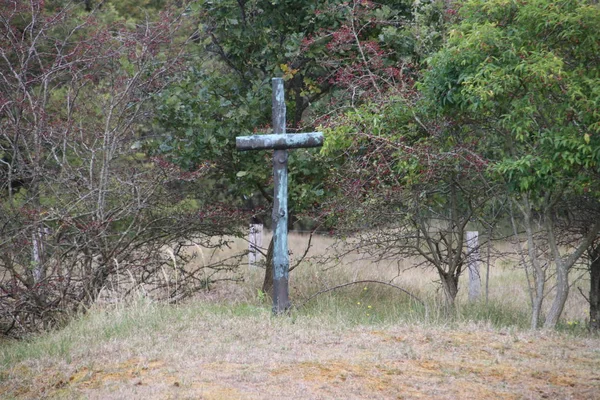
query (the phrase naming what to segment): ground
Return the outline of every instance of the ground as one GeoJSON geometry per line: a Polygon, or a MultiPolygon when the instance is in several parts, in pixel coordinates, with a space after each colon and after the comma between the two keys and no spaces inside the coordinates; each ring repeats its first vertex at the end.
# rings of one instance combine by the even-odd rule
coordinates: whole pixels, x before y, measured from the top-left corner
{"type": "Polygon", "coordinates": [[[267,309],[255,308],[237,315],[226,308],[207,311],[199,307],[195,311],[173,312],[163,308],[159,317],[122,316],[106,313],[98,320],[83,320],[68,333],[58,333],[49,349],[53,349],[56,343],[64,343],[66,350],[8,359],[4,351],[4,365],[0,371],[0,398],[36,399],[315,399],[600,399],[600,339],[553,332],[532,332],[507,328],[493,328],[481,323],[439,325],[404,323],[377,325],[351,324],[308,316],[272,317],[267,309]],[[139,321],[127,329],[123,328],[124,321],[139,321]]]}
{"type": "MultiPolygon", "coordinates": [[[[600,399],[600,337],[589,335],[585,329],[588,308],[584,297],[573,289],[559,331],[528,331],[530,310],[526,275],[512,260],[494,260],[489,281],[489,305],[484,300],[469,306],[464,289],[459,294],[459,311],[453,319],[440,312],[439,278],[433,270],[411,268],[412,260],[402,260],[391,265],[371,263],[358,257],[335,269],[315,263],[304,265],[292,274],[291,293],[296,305],[322,289],[361,279],[377,279],[393,282],[426,299],[431,308],[428,317],[401,292],[379,285],[356,285],[314,298],[307,306],[280,318],[271,315],[269,302],[260,291],[264,270],[247,269],[243,284],[226,285],[172,307],[149,301],[143,289],[130,295],[140,300],[107,295],[105,301],[62,329],[24,341],[0,342],[0,399],[422,399],[600,399]]],[[[295,254],[302,254],[308,240],[306,236],[290,235],[290,247],[295,254]]],[[[329,255],[331,242],[319,237],[311,251],[329,255]]],[[[587,283],[581,277],[573,281],[585,292],[587,283]]],[[[239,242],[237,251],[248,249],[246,242],[239,242]]],[[[196,262],[206,262],[204,254],[196,262]]]]}

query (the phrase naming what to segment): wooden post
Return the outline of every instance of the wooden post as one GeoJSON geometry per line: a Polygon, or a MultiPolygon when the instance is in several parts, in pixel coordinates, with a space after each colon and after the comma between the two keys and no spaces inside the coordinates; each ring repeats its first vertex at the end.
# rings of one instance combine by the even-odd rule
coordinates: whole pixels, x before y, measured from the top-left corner
{"type": "Polygon", "coordinates": [[[276,315],[290,308],[288,281],[289,277],[288,232],[288,172],[287,168],[288,154],[288,149],[297,148],[318,147],[323,144],[323,134],[319,132],[292,134],[286,135],[286,113],[283,78],[273,78],[272,83],[273,88],[272,99],[272,122],[274,134],[270,135],[259,135],[240,137],[236,137],[236,146],[238,150],[251,150],[274,149],[273,164],[274,188],[274,202],[272,215],[274,232],[273,267],[273,311],[276,315]]]}
{"type": "Polygon", "coordinates": [[[480,298],[481,290],[481,284],[479,264],[479,246],[478,231],[467,231],[466,234],[467,256],[467,260],[469,275],[469,285],[468,300],[472,302],[476,301],[480,298]]]}
{"type": "Polygon", "coordinates": [[[256,223],[251,223],[249,229],[249,250],[248,259],[249,267],[255,267],[260,259],[260,252],[258,251],[262,246],[263,225],[256,223]]]}
{"type": "MultiPolygon", "coordinates": [[[[274,283],[273,289],[274,303],[273,307],[275,313],[283,312],[290,307],[288,283],[289,277],[288,228],[288,216],[287,212],[288,190],[287,186],[288,176],[288,171],[287,167],[288,155],[287,149],[275,149],[273,159],[274,193],[274,201],[272,215],[274,230],[274,255],[273,259],[274,283]]],[[[272,122],[274,134],[286,134],[286,109],[284,92],[283,79],[279,78],[272,81],[272,122]]]]}

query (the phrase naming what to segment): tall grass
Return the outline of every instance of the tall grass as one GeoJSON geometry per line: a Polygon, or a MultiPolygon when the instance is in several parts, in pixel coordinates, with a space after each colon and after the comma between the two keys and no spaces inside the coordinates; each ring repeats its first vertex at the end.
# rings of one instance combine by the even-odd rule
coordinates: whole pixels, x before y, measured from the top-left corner
{"type": "MultiPolygon", "coordinates": [[[[429,321],[470,320],[488,322],[495,326],[513,325],[524,328],[529,327],[530,300],[525,272],[514,257],[491,257],[488,300],[485,301],[485,278],[486,265],[481,265],[482,283],[482,299],[472,304],[467,300],[467,272],[461,278],[456,310],[450,315],[444,312],[444,301],[437,273],[433,268],[415,267],[422,260],[414,259],[374,261],[336,245],[334,238],[319,236],[312,239],[308,257],[290,276],[290,294],[296,305],[321,290],[354,281],[371,279],[390,282],[407,290],[427,303],[429,321]],[[328,255],[324,263],[322,255],[328,255]]],[[[318,313],[340,315],[362,323],[374,321],[424,320],[425,312],[420,305],[398,290],[378,285],[370,284],[364,286],[356,285],[320,295],[306,304],[297,312],[318,313]],[[372,308],[363,310],[366,301],[372,308]]],[[[564,323],[576,321],[580,325],[585,325],[589,306],[579,290],[574,287],[566,305],[563,315],[564,323]]],[[[244,287],[246,302],[255,298],[263,276],[263,269],[253,268],[246,271],[244,287]]],[[[294,256],[303,254],[308,243],[308,235],[290,234],[290,250],[294,256]]],[[[585,274],[574,284],[585,293],[589,287],[589,280],[585,274]]],[[[497,254],[508,254],[513,250],[509,243],[497,243],[497,254]]],[[[547,285],[549,292],[546,297],[551,300],[553,283],[551,279],[547,285]]],[[[546,300],[545,307],[550,307],[550,300],[546,300]]],[[[268,243],[268,236],[262,242],[268,243]]],[[[291,265],[296,260],[292,256],[291,265]]]]}
{"type": "MultiPolygon", "coordinates": [[[[434,268],[414,267],[422,263],[421,259],[406,259],[379,261],[372,260],[327,236],[319,235],[312,238],[311,245],[306,258],[290,275],[290,294],[293,302],[298,305],[315,293],[338,285],[359,280],[376,280],[392,283],[405,289],[426,302],[430,320],[446,321],[450,319],[485,320],[496,326],[503,325],[527,326],[526,321],[530,312],[530,300],[525,272],[518,264],[518,258],[507,256],[514,250],[509,243],[496,243],[496,254],[504,254],[490,259],[489,291],[485,300],[486,265],[481,265],[482,283],[482,300],[470,305],[467,299],[467,273],[461,277],[456,312],[451,315],[443,312],[444,302],[438,275],[434,268]]],[[[398,290],[371,284],[365,290],[357,285],[320,295],[295,312],[339,315],[361,323],[372,321],[423,320],[426,314],[422,307],[398,290]],[[364,310],[356,304],[366,297],[371,309],[364,310]]],[[[265,269],[244,265],[240,266],[243,272],[244,283],[240,285],[222,285],[211,297],[227,303],[239,302],[269,307],[260,291],[265,269]]],[[[585,325],[588,314],[587,302],[577,289],[573,288],[563,314],[564,323],[585,325]]],[[[291,255],[290,264],[294,265],[305,252],[309,241],[309,235],[291,233],[288,238],[291,255]]],[[[248,247],[248,243],[242,239],[233,239],[228,249],[216,251],[213,257],[227,258],[233,253],[244,252],[248,247]]],[[[585,293],[590,286],[586,274],[575,283],[585,293]]],[[[549,280],[547,298],[551,300],[553,281],[549,280]]],[[[263,244],[269,244],[270,234],[266,231],[263,244]]],[[[550,307],[550,300],[546,300],[545,307],[550,307]]],[[[197,262],[202,262],[202,258],[196,258],[197,262]]]]}

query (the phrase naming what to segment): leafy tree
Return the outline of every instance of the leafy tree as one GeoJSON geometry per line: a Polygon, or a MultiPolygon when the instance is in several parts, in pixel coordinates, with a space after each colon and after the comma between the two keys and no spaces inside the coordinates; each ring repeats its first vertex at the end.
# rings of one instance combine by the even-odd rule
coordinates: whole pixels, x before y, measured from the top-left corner
{"type": "MultiPolygon", "coordinates": [[[[119,22],[104,24],[100,14],[88,14],[76,7],[49,7],[38,1],[14,1],[0,9],[0,179],[1,184],[0,249],[0,327],[3,333],[20,334],[60,322],[69,312],[90,304],[107,291],[135,292],[140,286],[158,297],[175,300],[207,286],[213,278],[208,270],[185,270],[182,262],[186,245],[197,243],[215,246],[211,236],[230,232],[232,216],[224,217],[219,210],[202,210],[206,215],[201,216],[190,200],[169,189],[173,184],[203,174],[210,166],[191,174],[161,159],[151,159],[136,146],[152,117],[151,99],[181,67],[182,44],[178,31],[185,22],[177,12],[165,11],[158,22],[135,25],[119,22]],[[165,248],[172,248],[172,254],[165,254],[165,248]]],[[[230,269],[228,265],[212,267],[230,269]]]]}
{"type": "Polygon", "coordinates": [[[369,104],[347,113],[327,132],[328,146],[325,151],[342,152],[346,162],[330,177],[335,181],[329,184],[341,187],[341,196],[330,206],[333,210],[332,217],[341,234],[353,234],[352,249],[377,259],[396,260],[408,258],[422,259],[422,265],[435,268],[439,276],[447,306],[453,308],[458,293],[460,276],[465,269],[468,256],[465,241],[467,227],[477,223],[494,191],[484,173],[488,161],[480,155],[473,137],[461,135],[460,127],[445,125],[442,119],[425,119],[426,108],[419,102],[413,104],[401,97],[392,97],[384,104],[369,104]]]}
{"type": "Polygon", "coordinates": [[[553,327],[557,324],[569,292],[569,272],[600,231],[600,222],[591,220],[575,249],[566,255],[559,247],[557,223],[561,217],[560,203],[567,196],[586,193],[598,196],[598,163],[600,159],[600,115],[599,111],[600,97],[599,39],[600,9],[595,2],[537,0],[525,2],[472,0],[463,4],[459,11],[462,20],[451,32],[447,45],[429,60],[430,67],[423,86],[427,94],[436,101],[443,113],[457,118],[460,123],[482,137],[491,138],[495,142],[492,169],[498,178],[505,181],[514,203],[522,215],[529,242],[529,261],[533,267],[535,282],[532,327],[537,327],[540,319],[544,294],[545,273],[542,267],[541,250],[532,238],[535,232],[534,220],[538,220],[538,229],[543,231],[551,253],[549,259],[556,267],[557,285],[554,300],[545,320],[544,327],[553,327]]]}
{"type": "MultiPolygon", "coordinates": [[[[359,6],[353,2],[338,30],[334,31],[326,46],[333,54],[321,63],[328,68],[335,85],[337,98],[346,99],[353,108],[329,119],[324,152],[331,158],[344,160],[329,178],[328,186],[337,188],[339,196],[333,199],[327,209],[331,211],[330,218],[342,235],[350,232],[359,238],[354,247],[371,256],[389,259],[417,256],[438,271],[447,305],[453,307],[458,290],[458,283],[468,255],[463,248],[466,226],[477,221],[493,189],[482,173],[487,164],[476,137],[464,133],[452,119],[432,116],[415,87],[415,82],[419,77],[421,59],[441,46],[449,21],[455,18],[455,11],[442,2],[420,3],[411,8],[359,6]],[[379,26],[367,17],[375,13],[383,17],[377,20],[397,21],[379,26]],[[354,53],[356,57],[345,56],[354,53]]],[[[310,39],[317,43],[328,35],[323,32],[320,38],[310,39]]]]}
{"type": "MultiPolygon", "coordinates": [[[[283,76],[286,81],[288,117],[288,131],[292,132],[304,125],[304,129],[313,128],[316,117],[325,112],[329,100],[338,101],[333,91],[347,93],[348,86],[339,85],[333,69],[342,69],[342,58],[353,60],[363,50],[362,62],[345,62],[349,69],[353,63],[355,77],[376,65],[380,74],[384,69],[381,53],[364,53],[365,44],[375,50],[373,39],[383,32],[384,18],[398,25],[400,11],[393,11],[391,6],[355,1],[349,4],[337,1],[304,2],[290,1],[224,1],[220,2],[198,2],[189,8],[190,15],[199,20],[199,28],[194,37],[197,44],[197,65],[181,76],[177,83],[161,94],[159,126],[165,131],[164,140],[155,146],[179,165],[192,169],[208,160],[215,165],[214,179],[223,183],[222,190],[229,194],[229,203],[240,207],[239,197],[250,199],[263,197],[259,204],[271,201],[271,182],[270,156],[253,152],[241,154],[234,149],[235,135],[268,132],[271,118],[271,100],[270,79],[275,76],[283,76]],[[324,60],[335,53],[338,65],[324,65],[324,60]],[[317,103],[323,106],[313,111],[308,107],[317,103]],[[354,23],[354,34],[349,35],[348,27],[354,23]],[[367,60],[364,68],[357,66],[367,60]]],[[[294,150],[289,160],[292,214],[318,214],[313,212],[326,194],[322,183],[329,167],[314,151],[294,150]]],[[[405,11],[406,5],[388,2],[405,11]]],[[[340,106],[346,105],[346,97],[339,101],[340,106]]]]}
{"type": "MultiPolygon", "coordinates": [[[[411,15],[410,7],[405,3],[390,2],[376,3],[361,1],[346,2],[332,1],[308,2],[225,1],[221,2],[198,2],[189,7],[189,14],[200,22],[194,37],[197,45],[196,65],[180,77],[178,82],[161,95],[162,106],[160,124],[165,131],[165,140],[159,145],[174,161],[188,169],[205,160],[221,161],[222,172],[227,170],[230,177],[237,176],[241,167],[243,188],[255,186],[255,178],[262,182],[265,177],[242,167],[251,167],[252,162],[240,161],[240,155],[233,151],[234,137],[240,134],[267,131],[270,124],[270,78],[280,74],[285,78],[289,119],[288,130],[292,132],[303,124],[303,116],[309,112],[309,105],[321,104],[320,111],[330,106],[329,101],[335,101],[339,107],[346,107],[353,101],[335,96],[333,92],[355,92],[359,86],[361,92],[383,91],[390,85],[398,84],[400,57],[412,54],[412,50],[397,52],[403,46],[395,45],[401,26],[411,15]]],[[[318,111],[312,111],[313,116],[320,116],[318,111]]]]}

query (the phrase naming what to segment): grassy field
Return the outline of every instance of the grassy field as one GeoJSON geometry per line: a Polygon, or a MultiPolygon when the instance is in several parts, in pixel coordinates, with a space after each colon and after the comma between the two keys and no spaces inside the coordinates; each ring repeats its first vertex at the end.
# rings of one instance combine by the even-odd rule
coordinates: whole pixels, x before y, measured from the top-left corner
{"type": "MultiPolygon", "coordinates": [[[[600,338],[588,336],[583,327],[586,309],[576,292],[571,297],[564,322],[558,332],[528,332],[528,298],[523,273],[505,260],[496,260],[490,278],[490,302],[468,305],[462,293],[457,313],[449,316],[440,311],[435,273],[409,268],[393,281],[427,301],[429,312],[398,290],[374,284],[356,285],[321,295],[285,316],[272,317],[268,301],[259,290],[263,270],[245,268],[244,284],[223,284],[185,303],[171,306],[157,304],[143,297],[142,293],[134,300],[101,304],[63,329],[26,340],[0,343],[0,399],[292,399],[600,399],[600,338]]],[[[358,279],[390,280],[412,263],[407,259],[393,265],[362,260],[355,254],[337,267],[321,264],[315,259],[302,265],[293,273],[291,283],[292,297],[297,305],[317,290],[358,279]]],[[[312,255],[331,254],[331,240],[320,238],[312,250],[312,255]]],[[[300,255],[307,237],[291,237],[292,252],[300,255]]]]}

